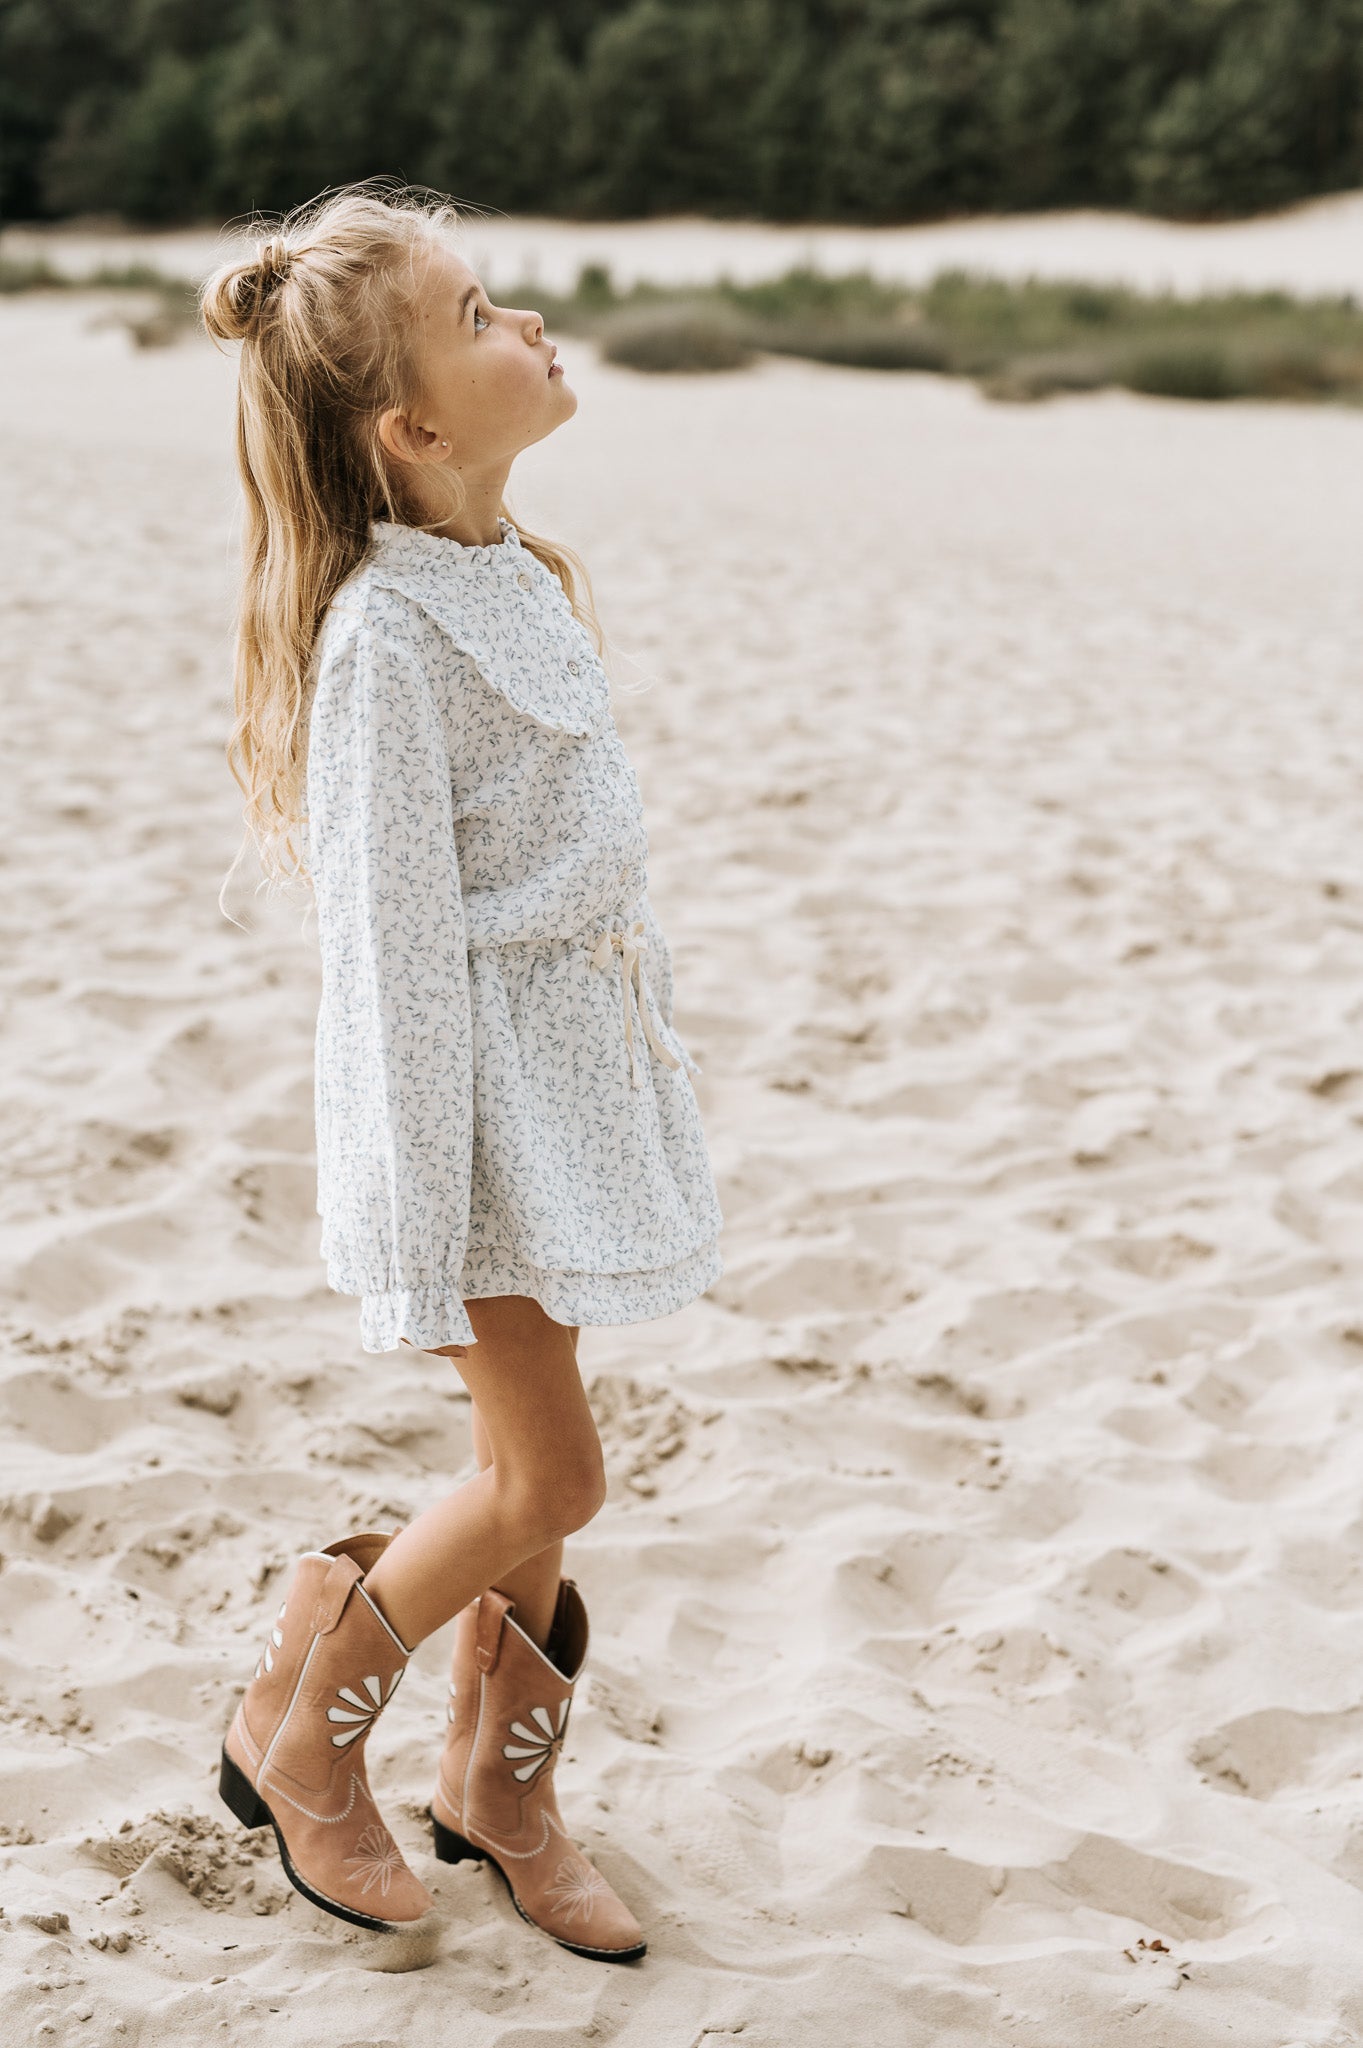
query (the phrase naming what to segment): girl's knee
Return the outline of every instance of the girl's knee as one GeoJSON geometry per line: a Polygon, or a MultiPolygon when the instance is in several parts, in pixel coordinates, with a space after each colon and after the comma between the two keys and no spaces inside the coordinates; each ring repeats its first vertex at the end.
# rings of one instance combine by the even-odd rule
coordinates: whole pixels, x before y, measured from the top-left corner
{"type": "Polygon", "coordinates": [[[603,1461],[590,1459],[556,1474],[551,1489],[553,1518],[557,1524],[555,1535],[565,1537],[579,1530],[592,1520],[604,1505],[607,1493],[607,1483],[603,1461]]]}
{"type": "Polygon", "coordinates": [[[584,1527],[599,1512],[607,1497],[607,1481],[602,1460],[586,1458],[569,1465],[558,1463],[551,1471],[541,1474],[519,1474],[500,1489],[506,1510],[522,1529],[531,1531],[540,1548],[565,1538],[584,1527]]]}
{"type": "Polygon", "coordinates": [[[607,1481],[603,1462],[598,1461],[588,1466],[570,1490],[567,1499],[570,1527],[565,1533],[571,1533],[583,1527],[594,1518],[604,1505],[607,1497],[607,1481]]]}

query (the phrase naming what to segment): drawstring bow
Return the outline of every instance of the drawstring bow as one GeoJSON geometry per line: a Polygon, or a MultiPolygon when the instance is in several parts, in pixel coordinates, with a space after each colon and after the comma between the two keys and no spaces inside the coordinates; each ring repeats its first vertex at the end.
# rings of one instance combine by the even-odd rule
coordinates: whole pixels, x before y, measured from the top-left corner
{"type": "Polygon", "coordinates": [[[642,919],[636,919],[628,931],[609,930],[603,933],[591,955],[591,966],[600,969],[606,968],[613,952],[618,953],[620,961],[625,1042],[630,1055],[632,1088],[640,1086],[644,1078],[634,1041],[630,994],[632,984],[636,990],[637,1005],[645,1037],[652,1051],[670,1068],[677,1069],[683,1064],[658,1038],[651,1021],[648,996],[652,996],[644,978],[642,954],[648,944],[642,919]]]}

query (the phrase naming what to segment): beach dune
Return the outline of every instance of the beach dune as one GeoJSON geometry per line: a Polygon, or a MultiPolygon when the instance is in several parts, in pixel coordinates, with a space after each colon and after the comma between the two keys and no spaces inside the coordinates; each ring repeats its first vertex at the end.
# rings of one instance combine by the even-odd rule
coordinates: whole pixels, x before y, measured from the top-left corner
{"type": "Polygon", "coordinates": [[[226,771],[235,541],[230,362],[201,340],[140,352],[81,294],[0,303],[3,648],[10,828],[4,847],[5,1255],[0,1284],[0,1988],[8,2040],[313,2048],[608,2042],[627,2048],[1017,2048],[1339,2048],[1363,2034],[1363,1690],[1356,1653],[1363,1610],[1363,860],[1360,856],[1363,416],[1324,407],[1186,405],[1114,393],[1010,409],[959,383],[770,359],[738,375],[643,379],[563,342],[579,414],[516,466],[512,513],[582,551],[609,635],[617,719],[646,801],[651,893],[668,938],[727,1223],[723,1279],[677,1317],[583,1334],[579,1356],[607,1450],[609,1503],[567,1551],[593,1621],[589,1666],[559,1777],[564,1816],[648,1930],[648,1957],[626,1972],[567,1955],[522,1923],[488,1867],[434,1863],[424,1814],[442,1722],[448,1630],[424,1644],[370,1755],[378,1797],[449,1922],[437,1959],[416,1970],[308,1906],[215,1798],[218,1743],[297,1551],[355,1528],[395,1526],[472,1468],[468,1404],[452,1365],[359,1351],[356,1303],[326,1291],[318,1249],[311,1106],[317,950],[301,904],[219,887],[239,844],[239,796],[226,771]]]}

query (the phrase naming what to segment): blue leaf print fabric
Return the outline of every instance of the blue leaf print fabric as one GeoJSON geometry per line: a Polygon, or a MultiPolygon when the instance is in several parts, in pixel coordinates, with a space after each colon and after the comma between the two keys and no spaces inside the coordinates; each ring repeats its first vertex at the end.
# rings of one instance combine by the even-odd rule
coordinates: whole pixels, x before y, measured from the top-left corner
{"type": "Polygon", "coordinates": [[[505,1293],[531,1296],[562,1324],[616,1324],[666,1315],[702,1293],[721,1273],[721,1212],[691,1075],[701,1071],[673,1027],[673,960],[647,895],[647,842],[638,783],[614,723],[605,671],[561,584],[502,517],[500,542],[473,548],[412,527],[374,520],[366,558],[335,594],[317,639],[308,717],[304,849],[314,886],[322,981],[314,1052],[319,1214],[329,1287],[359,1297],[361,1346],[369,1352],[476,1342],[464,1301],[505,1293]]]}

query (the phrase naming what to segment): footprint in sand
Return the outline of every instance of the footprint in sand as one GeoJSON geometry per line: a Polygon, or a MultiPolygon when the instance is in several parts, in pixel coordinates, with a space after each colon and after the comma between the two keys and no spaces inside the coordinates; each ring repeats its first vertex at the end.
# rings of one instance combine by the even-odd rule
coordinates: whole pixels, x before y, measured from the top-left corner
{"type": "Polygon", "coordinates": [[[1085,1569],[1078,1581],[1078,1593],[1084,1600],[1100,1602],[1137,1623],[1159,1620],[1184,1613],[1200,1599],[1202,1588],[1192,1575],[1157,1555],[1134,1548],[1108,1550],[1085,1569]]]}
{"type": "Polygon", "coordinates": [[[1215,1789],[1256,1800],[1268,1800],[1289,1791],[1310,1789],[1313,1793],[1356,1777],[1359,1744],[1363,1731],[1363,1708],[1351,1708],[1337,1713],[1307,1714],[1273,1707],[1231,1720],[1190,1747],[1189,1759],[1215,1789]]]}

